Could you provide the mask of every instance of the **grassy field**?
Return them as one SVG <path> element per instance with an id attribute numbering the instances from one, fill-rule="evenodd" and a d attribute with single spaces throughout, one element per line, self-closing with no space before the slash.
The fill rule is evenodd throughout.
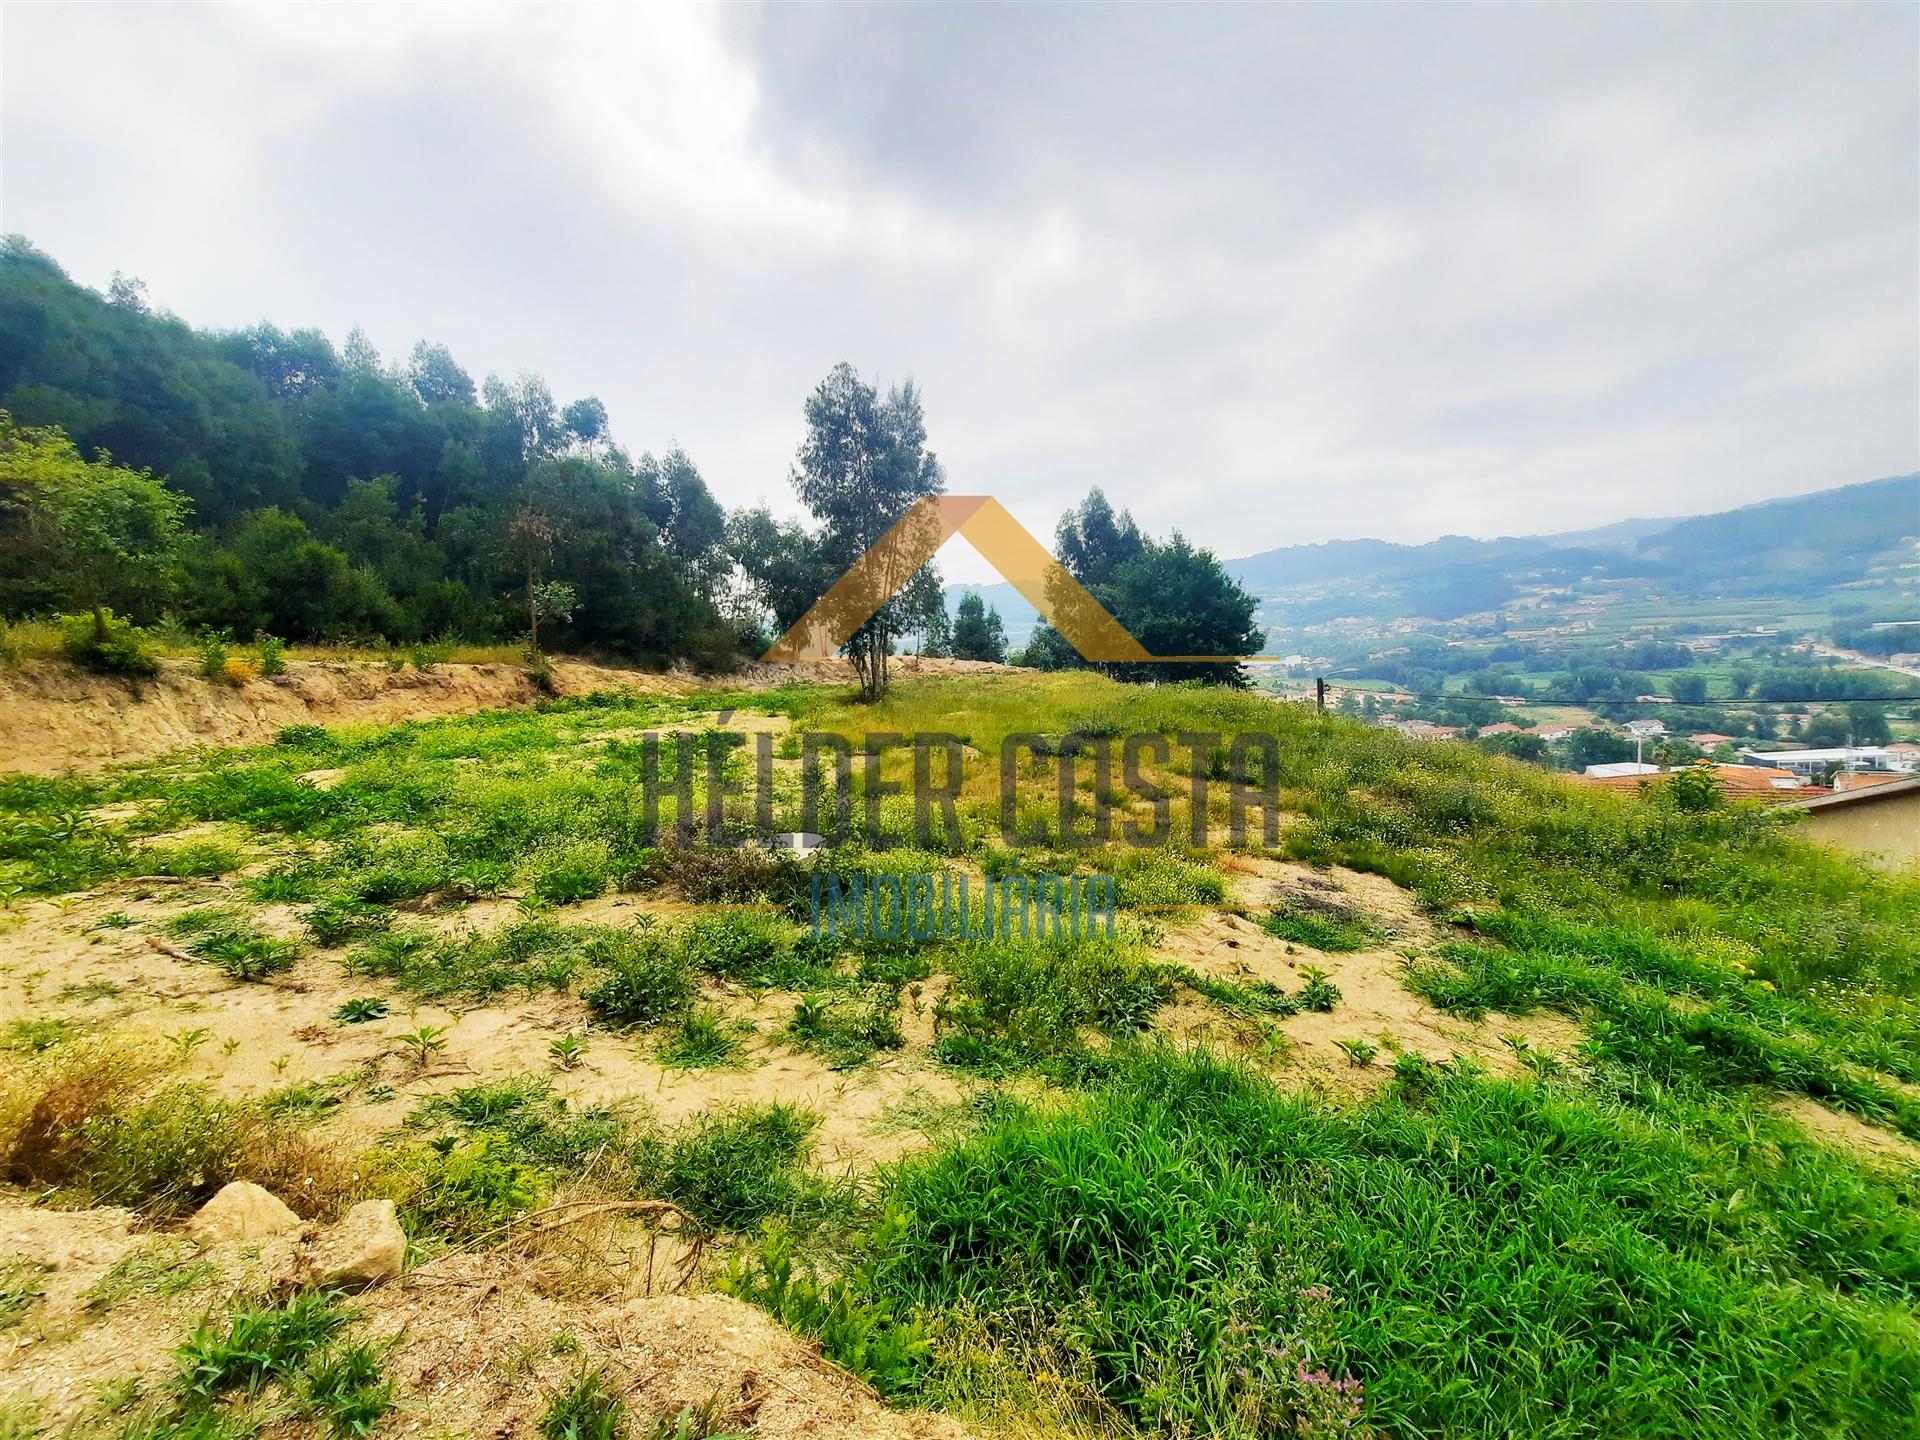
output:
<path id="1" fill-rule="evenodd" d="M 0 1145 L 21 1206 L 123 1205 L 160 1228 L 236 1176 L 287 1189 L 316 1216 L 371 1194 L 395 1199 L 418 1263 L 492 1253 L 556 1204 L 665 1202 L 700 1241 L 690 1283 L 755 1304 L 906 1411 L 943 1410 L 986 1435 L 1914 1435 L 1920 1427 L 1920 878 L 1880 875 L 1796 840 L 1779 815 L 1656 789 L 1644 798 L 1583 791 L 1540 771 L 1248 695 L 1025 674 L 908 681 L 873 708 L 820 685 L 682 698 L 599 696 L 383 729 L 292 728 L 273 744 L 64 779 L 0 778 L 0 921 L 8 947 Z M 854 942 L 809 933 L 807 867 L 754 850 L 649 845 L 638 798 L 649 729 L 772 736 L 776 828 L 799 828 L 802 735 L 946 733 L 970 749 L 954 834 L 816 860 L 839 873 L 1111 873 L 1121 908 L 1112 938 Z M 169 1298 L 150 1276 L 128 1311 L 206 1320 L 165 1334 L 142 1386 L 63 1410 L 29 1369 L 10 1434 L 70 1422 L 83 1434 L 396 1433 L 414 1404 L 378 1300 L 359 1318 L 325 1295 L 246 1295 L 198 1273 Z M 1000 744 L 1021 733 L 1274 735 L 1284 822 L 1277 847 L 1229 850 L 1225 786 L 1209 792 L 1201 846 L 1145 851 L 1063 835 L 1054 766 L 1022 759 L 1012 819 L 1034 839 L 1018 852 L 1001 835 Z M 644 1385 L 587 1359 L 538 1395 L 543 1433 L 721 1434 L 725 1416 L 649 1415 Z M 588 1312 L 629 1293 L 611 1238 L 532 1280 Z M 0 1305 L 53 1374 L 86 1344 L 23 1279 Z M 1193 764 L 1179 748 L 1148 768 L 1186 836 Z M 887 829 L 912 841 L 911 793 L 879 801 Z M 1084 770 L 1069 793 L 1077 827 L 1098 782 Z M 895 751 L 879 777 L 910 782 L 913 754 Z"/>

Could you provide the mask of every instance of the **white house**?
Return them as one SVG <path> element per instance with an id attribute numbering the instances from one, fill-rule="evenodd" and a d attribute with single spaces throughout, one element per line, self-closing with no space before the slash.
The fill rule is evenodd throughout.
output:
<path id="1" fill-rule="evenodd" d="M 1663 736 L 1667 733 L 1664 723 L 1656 719 L 1635 719 L 1627 722 L 1624 728 L 1627 735 L 1637 739 L 1647 739 Z"/>
<path id="2" fill-rule="evenodd" d="M 1909 746 L 1863 746 L 1767 751 L 1743 747 L 1740 753 L 1749 763 L 1782 767 L 1800 774 L 1810 774 L 1820 766 L 1838 764 L 1867 769 L 1909 772 L 1920 768 L 1920 755 Z"/>

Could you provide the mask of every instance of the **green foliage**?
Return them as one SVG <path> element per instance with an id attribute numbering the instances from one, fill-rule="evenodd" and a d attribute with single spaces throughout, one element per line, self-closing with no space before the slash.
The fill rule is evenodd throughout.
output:
<path id="1" fill-rule="evenodd" d="M 225 640 L 216 635 L 210 634 L 202 638 L 199 645 L 199 670 L 204 679 L 223 684 L 227 679 L 227 665 L 229 653 Z"/>
<path id="2" fill-rule="evenodd" d="M 1330 1012 L 1340 1000 L 1340 992 L 1323 969 L 1313 966 L 1304 966 L 1302 972 L 1305 982 L 1300 993 L 1300 1001 L 1305 1009 L 1322 1012 Z"/>
<path id="3" fill-rule="evenodd" d="M 243 859 L 235 846 L 214 841 L 194 840 L 171 845 L 154 845 L 132 852 L 131 874 L 185 878 L 212 878 L 227 874 L 240 866 Z"/>
<path id="4" fill-rule="evenodd" d="M 567 927 L 536 916 L 510 922 L 496 930 L 453 939 L 439 939 L 422 929 L 404 928 L 382 933 L 352 949 L 348 963 L 355 972 L 389 978 L 404 989 L 427 1000 L 458 996 L 482 999 L 514 989 L 564 988 L 588 963 L 613 963 L 628 948 L 621 932 L 601 927 Z"/>
<path id="5" fill-rule="evenodd" d="M 686 1069 L 729 1065 L 739 1063 L 741 1047 L 740 1025 L 727 1020 L 722 1013 L 707 1008 L 690 1008 L 681 1012 L 663 1034 L 656 1053 L 663 1064 L 671 1068 Z"/>
<path id="6" fill-rule="evenodd" d="M 262 634 L 257 641 L 259 672 L 263 677 L 275 677 L 286 673 L 285 646 L 283 641 L 270 635 Z"/>
<path id="7" fill-rule="evenodd" d="M 150 677 L 160 673 L 160 660 L 144 631 L 115 617 L 110 608 L 104 607 L 98 618 L 88 615 L 64 616 L 61 620 L 61 651 L 65 657 L 84 668 L 103 674 Z"/>
<path id="8" fill-rule="evenodd" d="M 231 912 L 204 912 L 187 912 L 174 920 L 176 926 L 190 918 L 195 922 L 191 927 L 192 938 L 186 948 L 195 957 L 213 964 L 235 979 L 245 981 L 261 980 L 292 968 L 300 954 L 298 945 L 267 936 L 255 929 L 242 917 Z"/>
<path id="9" fill-rule="evenodd" d="M 356 1440 L 371 1433 L 380 1419 L 395 1407 L 393 1383 L 381 1377 L 381 1351 L 370 1343 L 360 1342 L 331 1347 L 309 1363 L 305 1377 L 307 1402 L 326 1417 L 335 1440 Z"/>
<path id="10" fill-rule="evenodd" d="M 951 635 L 951 652 L 954 658 L 977 661 L 1004 662 L 1007 658 L 1007 644 L 1002 621 L 997 611 L 985 605 L 978 594 L 969 591 L 962 598 L 957 607 Z"/>
<path id="11" fill-rule="evenodd" d="M 582 1367 L 567 1389 L 553 1396 L 537 1427 L 541 1440 L 626 1440 L 628 1417 L 625 1401 L 608 1387 L 604 1369 Z"/>
<path id="12" fill-rule="evenodd" d="M 606 971 L 603 979 L 583 994 L 591 1010 L 618 1025 L 656 1025 L 685 1013 L 698 993 L 697 978 L 681 946 L 657 931 L 636 931 L 602 948 Z"/>
<path id="13" fill-rule="evenodd" d="M 800 1170 L 810 1153 L 809 1137 L 818 1118 L 792 1105 L 776 1103 L 733 1107 L 701 1115 L 674 1137 L 666 1152 L 661 1177 L 663 1193 L 710 1225 L 727 1230 L 743 1230 L 790 1208 L 800 1197 Z"/>
<path id="14" fill-rule="evenodd" d="M 898 1022 L 898 986 L 882 983 L 851 994 L 807 994 L 798 1001 L 787 1033 L 795 1044 L 826 1057 L 836 1069 L 852 1068 L 879 1052 L 903 1049 L 906 1040 Z"/>
<path id="15" fill-rule="evenodd" d="M 188 1397 L 206 1402 L 236 1388 L 252 1395 L 270 1382 L 291 1380 L 352 1318 L 324 1292 L 309 1290 L 297 1293 L 282 1305 L 233 1312 L 222 1324 L 207 1318 L 177 1352 L 181 1367 L 179 1386 Z"/>
<path id="16" fill-rule="evenodd" d="M 84 662 L 120 673 L 144 673 L 131 663 L 135 654 L 115 645 L 110 631 L 110 607 L 142 605 L 156 611 L 168 598 L 191 504 L 146 471 L 114 466 L 104 453 L 88 462 L 62 430 L 17 426 L 10 415 L 0 410 L 0 484 L 30 512 L 29 528 L 43 546 L 39 559 L 51 572 L 50 581 L 87 611 L 93 644 Z"/>
<path id="17" fill-rule="evenodd" d="M 1091 1028 L 1116 1039 L 1144 1029 L 1172 994 L 1172 978 L 1162 968 L 1139 959 L 1124 941 L 1050 941 L 1027 944 L 984 942 L 955 948 L 950 963 L 952 982 L 936 1010 L 936 1054 L 946 1062 L 994 1073 L 1034 1065 L 1068 1077 L 1094 1061 L 1082 1031 Z"/>
<path id="18" fill-rule="evenodd" d="M 158 610 L 174 601 L 188 623 L 243 636 L 265 631 L 294 641 L 381 638 L 416 650 L 439 637 L 516 638 L 527 579 L 511 536 L 514 519 L 535 508 L 550 527 L 539 601 L 562 643 L 648 660 L 687 659 L 706 670 L 734 662 L 734 634 L 713 603 L 728 569 L 724 514 L 683 452 L 632 459 L 612 441 L 603 406 L 590 398 L 560 407 L 538 378 L 491 382 L 481 394 L 440 346 L 427 370 L 403 375 L 376 364 L 348 363 L 321 334 L 266 326 L 213 335 L 75 286 L 45 258 L 15 249 L 0 257 L 9 399 L 23 424 L 66 423 L 83 450 L 104 444 L 168 480 L 83 459 L 64 434 L 5 424 L 0 433 L 0 478 L 29 490 L 36 518 L 0 516 L 0 545 L 32 561 L 0 585 L 0 612 L 22 614 L 101 603 Z M 201 533 L 183 534 L 189 496 Z"/>
<path id="19" fill-rule="evenodd" d="M 332 1018 L 343 1024 L 353 1024 L 364 1023 L 383 1018 L 390 1012 L 386 1000 L 370 997 L 349 999 L 334 1011 Z"/>
<path id="20" fill-rule="evenodd" d="M 493 1135 L 484 1135 L 468 1142 L 421 1148 L 407 1157 L 402 1167 L 404 1189 L 397 1208 L 403 1227 L 413 1237 L 436 1236 L 457 1244 L 497 1231 L 517 1215 L 539 1203 L 544 1190 L 538 1171 L 514 1158 L 508 1145 Z"/>
<path id="21" fill-rule="evenodd" d="M 350 897 L 326 896 L 302 915 L 303 922 L 317 944 L 329 947 L 338 947 L 390 928 L 395 913 L 387 907 Z"/>
<path id="22" fill-rule="evenodd" d="M 718 1284 L 724 1292 L 763 1308 L 800 1334 L 818 1342 L 827 1358 L 888 1397 L 907 1395 L 917 1389 L 934 1350 L 922 1323 L 899 1317 L 888 1302 L 873 1298 L 872 1259 L 896 1246 L 912 1219 L 902 1213 L 888 1212 L 865 1238 L 850 1274 L 823 1276 L 815 1267 L 796 1259 L 793 1237 L 784 1222 L 770 1221 L 752 1242 L 734 1251 Z"/>
<path id="23" fill-rule="evenodd" d="M 1009 1119 L 902 1170 L 891 1200 L 915 1215 L 873 1267 L 864 1296 L 979 1322 L 1009 1352 L 1085 1356 L 1084 1380 L 1142 1428 L 1246 1438 L 1333 1415 L 1360 1397 L 1335 1377 L 1365 1375 L 1363 1421 L 1391 1433 L 1730 1435 L 1884 1433 L 1913 1412 L 1910 1306 L 1920 1280 L 1908 1180 L 1870 1175 L 1800 1143 L 1762 1172 L 1744 1162 L 1755 1130 L 1781 1144 L 1786 1132 L 1744 1107 L 1651 1098 L 1633 1107 L 1600 1096 L 1423 1065 L 1423 1086 L 1356 1110 L 1336 1110 L 1206 1057 L 1146 1053 L 1099 1092 L 1062 1110 Z M 1471 1387 L 1448 1382 L 1471 1368 Z"/>

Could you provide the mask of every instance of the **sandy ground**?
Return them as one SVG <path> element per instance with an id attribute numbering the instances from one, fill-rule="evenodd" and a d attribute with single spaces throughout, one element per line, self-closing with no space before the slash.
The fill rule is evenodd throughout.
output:
<path id="1" fill-rule="evenodd" d="M 971 1432 L 942 1416 L 888 1410 L 874 1393 L 758 1309 L 718 1294 L 543 1294 L 537 1263 L 507 1250 L 454 1256 L 354 1299 L 353 1336 L 390 1344 L 383 1370 L 398 1390 L 398 1409 L 379 1426 L 381 1435 L 532 1436 L 552 1395 L 566 1388 L 583 1367 L 601 1368 L 608 1388 L 624 1396 L 638 1432 L 655 1417 L 712 1404 L 729 1431 L 768 1440 L 845 1436 L 857 1440 L 962 1440 Z M 138 1380 L 147 1394 L 160 1392 L 177 1366 L 173 1351 L 204 1313 L 274 1289 L 289 1272 L 298 1237 L 202 1247 L 175 1237 L 149 1233 L 123 1209 L 60 1211 L 35 1208 L 29 1195 L 0 1191 L 0 1257 L 29 1254 L 39 1262 L 42 1297 L 0 1341 L 0 1404 L 28 1408 L 49 1429 L 89 1415 L 97 1421 L 102 1384 Z M 191 1286 L 177 1295 L 137 1294 L 107 1308 L 88 1295 L 116 1260 L 140 1254 L 160 1255 L 187 1268 Z M 272 1434 L 325 1434 L 313 1421 L 282 1421 Z"/>

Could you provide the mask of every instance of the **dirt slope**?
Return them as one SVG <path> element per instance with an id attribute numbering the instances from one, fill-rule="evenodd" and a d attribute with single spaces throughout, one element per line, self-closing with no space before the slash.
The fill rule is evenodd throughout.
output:
<path id="1" fill-rule="evenodd" d="M 293 661 L 284 675 L 231 685 L 208 682 L 188 662 L 169 662 L 160 677 L 140 682 L 90 675 L 62 662 L 34 662 L 0 670 L 0 770 L 49 775 L 153 758 L 190 745 L 257 745 L 289 724 L 390 724 L 531 703 L 541 697 L 520 666 L 507 664 L 442 664 L 427 672 L 376 663 Z M 754 665 L 728 676 L 700 677 L 684 671 L 661 673 L 560 659 L 554 663 L 556 690 L 565 696 L 617 689 L 645 693 L 683 693 L 705 687 L 771 686 L 795 681 L 851 682 L 852 668 L 838 661 L 788 666 Z M 979 662 L 906 660 L 898 664 L 906 675 L 996 671 L 1008 668 Z"/>

